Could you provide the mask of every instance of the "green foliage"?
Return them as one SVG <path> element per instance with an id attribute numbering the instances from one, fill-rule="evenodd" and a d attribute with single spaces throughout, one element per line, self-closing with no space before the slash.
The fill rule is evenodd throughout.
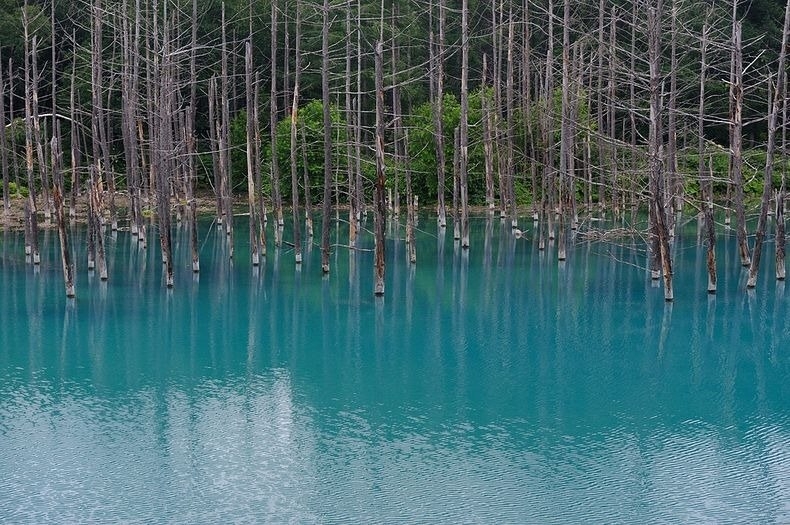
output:
<path id="1" fill-rule="evenodd" d="M 299 150 L 297 156 L 297 168 L 300 184 L 303 180 L 304 168 L 303 155 L 301 150 L 304 133 L 304 143 L 306 147 L 307 170 L 311 188 L 316 188 L 311 192 L 314 199 L 322 197 L 315 189 L 323 187 L 324 169 L 324 159 L 323 138 L 324 134 L 323 117 L 323 104 L 318 100 L 314 100 L 297 110 L 297 146 Z M 277 157 L 280 174 L 280 183 L 284 195 L 288 193 L 284 188 L 290 188 L 290 159 L 291 145 L 290 138 L 291 116 L 281 119 L 277 126 L 276 135 Z M 330 117 L 332 125 L 332 147 L 333 163 L 336 169 L 344 172 L 347 139 L 346 132 L 346 123 L 340 111 L 333 104 L 330 108 Z M 271 145 L 265 147 L 267 159 L 271 162 Z"/>
<path id="2" fill-rule="evenodd" d="M 17 186 L 15 182 L 11 181 L 13 182 L 9 182 L 9 196 L 12 198 L 26 198 L 29 196 L 29 192 L 28 188 L 22 185 Z M 0 184 L 0 196 L 4 194 L 3 190 L 3 186 L 4 185 Z"/>

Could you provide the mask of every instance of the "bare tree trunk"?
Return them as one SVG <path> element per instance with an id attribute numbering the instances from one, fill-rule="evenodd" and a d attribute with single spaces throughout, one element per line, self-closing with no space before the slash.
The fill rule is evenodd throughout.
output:
<path id="1" fill-rule="evenodd" d="M 260 263 L 260 250 L 259 237 L 257 229 L 257 221 L 258 207 L 256 201 L 257 196 L 255 182 L 255 158 L 258 154 L 255 147 L 254 113 L 256 109 L 254 105 L 254 93 L 252 47 L 252 30 L 250 30 L 250 37 L 245 43 L 245 70 L 247 121 L 246 126 L 246 136 L 247 183 L 249 222 L 249 235 L 251 258 L 252 265 L 257 267 Z"/>
<path id="2" fill-rule="evenodd" d="M 730 86 L 731 122 L 731 141 L 730 150 L 731 176 L 735 194 L 736 230 L 740 259 L 742 266 L 750 266 L 751 260 L 747 240 L 744 205 L 744 194 L 742 168 L 743 164 L 742 151 L 742 131 L 743 87 L 742 80 L 743 74 L 741 40 L 741 23 L 734 19 L 733 38 L 733 81 Z"/>
<path id="3" fill-rule="evenodd" d="M 380 296 L 384 294 L 385 284 L 385 204 L 384 137 L 385 128 L 384 119 L 384 99 L 383 76 L 383 46 L 381 40 L 376 44 L 375 57 L 375 80 L 376 102 L 376 170 L 374 235 L 375 239 L 374 268 L 374 294 Z M 329 220 L 325 216 L 324 221 Z"/>
<path id="4" fill-rule="evenodd" d="M 354 112 L 351 93 L 352 57 L 352 38 L 351 11 L 350 7 L 345 9 L 346 15 L 346 52 L 345 75 L 345 94 L 346 166 L 348 181 L 348 198 L 349 208 L 348 212 L 349 232 L 349 245 L 352 249 L 356 247 L 358 231 L 357 212 L 357 203 L 355 162 L 353 158 L 352 125 Z"/>
<path id="5" fill-rule="evenodd" d="M 217 223 L 222 224 L 224 219 L 223 204 L 223 196 L 220 154 L 219 128 L 216 107 L 217 95 L 216 76 L 212 76 L 209 80 L 208 91 L 208 108 L 210 136 L 214 185 L 214 189 L 216 197 L 216 205 Z"/>
<path id="6" fill-rule="evenodd" d="M 678 173 L 677 146 L 677 71 L 678 67 L 677 56 L 677 22 L 678 0 L 673 0 L 671 9 L 670 46 L 670 91 L 669 96 L 667 140 L 668 190 L 672 213 L 668 219 L 670 235 L 674 235 L 675 225 L 675 214 L 681 212 L 683 199 L 682 190 L 682 181 Z"/>
<path id="7" fill-rule="evenodd" d="M 277 107 L 277 40 L 278 8 L 277 1 L 273 0 L 271 4 L 271 80 L 270 103 L 270 124 L 271 164 L 272 190 L 273 203 L 275 215 L 275 244 L 280 247 L 281 241 L 281 229 L 284 223 L 282 204 L 282 196 L 280 186 L 280 179 L 279 160 L 277 154 L 276 133 L 278 108 Z"/>
<path id="8" fill-rule="evenodd" d="M 25 140 L 26 162 L 27 182 L 29 193 L 27 204 L 25 211 L 29 234 L 27 239 L 25 253 L 31 257 L 34 265 L 40 264 L 40 256 L 38 244 L 38 233 L 37 210 L 34 172 L 33 149 L 33 130 L 30 63 L 31 59 L 27 1 L 25 1 L 23 13 L 24 47 L 25 62 L 24 71 L 25 79 L 24 83 L 25 93 Z M 35 49 L 35 42 L 33 48 Z"/>
<path id="9" fill-rule="evenodd" d="M 600 175 L 599 179 L 598 196 L 598 201 L 600 209 L 605 209 L 606 205 L 606 190 L 607 175 L 603 160 L 606 156 L 605 151 L 605 145 L 603 132 L 604 128 L 603 73 L 604 69 L 603 65 L 605 53 L 605 28 L 604 23 L 606 10 L 604 0 L 599 0 L 598 13 L 598 46 L 597 69 L 596 108 L 597 137 L 598 167 Z M 613 197 L 612 209 L 617 205 Z M 616 22 L 611 21 L 612 25 Z M 614 191 L 614 185 L 611 190 Z"/>
<path id="10" fill-rule="evenodd" d="M 412 182 L 411 165 L 408 161 L 405 167 L 405 177 L 407 205 L 406 238 L 409 262 L 412 264 L 416 263 L 416 247 L 415 234 L 416 212 L 414 202 L 414 197 L 412 189 Z M 408 152 L 408 130 L 404 137 L 404 149 Z"/>
<path id="11" fill-rule="evenodd" d="M 702 210 L 707 242 L 707 260 L 708 282 L 707 289 L 708 293 L 716 293 L 717 289 L 716 256 L 715 251 L 716 238 L 715 233 L 715 226 L 713 214 L 713 188 L 711 174 L 705 167 L 705 140 L 704 136 L 705 100 L 705 91 L 707 71 L 707 55 L 709 28 L 707 20 L 703 26 L 700 54 L 700 80 L 698 122 L 697 132 L 698 136 L 698 174 L 703 195 Z"/>
<path id="12" fill-rule="evenodd" d="M 256 215 L 256 226 L 261 255 L 262 257 L 266 257 L 267 253 L 265 225 L 266 225 L 266 208 L 264 199 L 260 192 L 262 177 L 262 165 L 261 154 L 262 142 L 259 113 L 260 108 L 259 97 L 261 84 L 260 79 L 260 74 L 256 71 L 254 85 L 255 83 L 253 106 L 254 106 L 253 119 L 255 150 L 258 152 L 254 159 L 254 167 L 255 185 L 259 193 L 257 201 L 258 205 L 258 212 Z"/>
<path id="13" fill-rule="evenodd" d="M 785 266 L 785 250 L 786 238 L 784 212 L 784 201 L 786 197 L 785 189 L 783 186 L 778 193 L 776 199 L 776 223 L 775 227 L 776 245 L 775 251 L 776 271 L 776 279 L 781 281 L 785 280 L 786 273 Z"/>
<path id="14" fill-rule="evenodd" d="M 438 0 L 438 18 L 439 32 L 435 63 L 435 99 L 433 111 L 435 146 L 437 169 L 437 193 L 438 219 L 440 227 L 446 227 L 445 182 L 445 154 L 444 149 L 443 108 L 444 86 L 443 71 L 444 65 L 445 17 L 444 0 Z"/>
<path id="15" fill-rule="evenodd" d="M 222 9 L 221 81 L 221 123 L 219 127 L 219 151 L 221 175 L 221 183 L 224 215 L 226 219 L 224 223 L 225 231 L 229 241 L 229 258 L 233 257 L 234 250 L 233 245 L 233 226 L 232 193 L 233 183 L 231 179 L 230 142 L 230 117 L 229 96 L 230 80 L 228 70 L 228 54 L 226 32 L 225 5 L 223 1 Z"/>
<path id="16" fill-rule="evenodd" d="M 37 156 L 39 173 L 41 178 L 41 191 L 43 202 L 43 208 L 45 224 L 50 224 L 52 215 L 52 201 L 50 193 L 51 186 L 50 185 L 48 168 L 45 157 L 44 148 L 44 139 L 42 135 L 41 124 L 39 115 L 38 88 L 38 81 L 39 75 L 37 63 L 38 47 L 38 40 L 36 36 L 33 36 L 32 43 L 32 48 L 30 57 L 32 69 L 31 84 L 31 105 L 33 129 L 33 135 Z"/>
<path id="17" fill-rule="evenodd" d="M 492 215 L 495 208 L 495 189 L 493 169 L 493 149 L 491 133 L 492 122 L 491 107 L 490 109 L 491 102 L 486 90 L 486 77 L 488 73 L 487 62 L 487 55 L 483 53 L 483 67 L 481 85 L 481 114 L 483 137 L 485 180 L 486 182 L 486 201 L 488 210 Z"/>
<path id="18" fill-rule="evenodd" d="M 461 43 L 462 52 L 461 67 L 460 119 L 459 130 L 460 149 L 459 162 L 459 182 L 461 213 L 461 245 L 464 249 L 469 247 L 468 189 L 468 121 L 469 105 L 468 101 L 469 51 L 468 10 L 468 0 L 462 0 Z"/>
<path id="19" fill-rule="evenodd" d="M 57 225 L 61 248 L 61 259 L 64 278 L 65 293 L 67 297 L 72 298 L 75 296 L 74 278 L 74 267 L 66 223 L 66 219 L 64 210 L 63 187 L 63 178 L 61 168 L 61 159 L 60 146 L 57 138 L 60 133 L 56 133 L 57 129 L 53 129 L 53 137 L 51 143 L 51 161 L 53 184 L 53 199 L 55 210 Z M 60 126 L 55 121 L 54 123 L 56 128 Z"/>
<path id="20" fill-rule="evenodd" d="M 187 134 L 188 175 L 189 179 L 187 187 L 188 191 L 190 231 L 190 242 L 192 266 L 192 272 L 199 273 L 199 250 L 198 239 L 197 210 L 194 190 L 196 179 L 196 172 L 195 165 L 197 153 L 197 147 L 195 133 L 197 94 L 197 75 L 196 64 L 197 42 L 198 16 L 197 0 L 192 0 L 190 66 L 190 104 L 189 104 L 186 130 Z"/>
<path id="21" fill-rule="evenodd" d="M 609 150 L 609 162 L 610 178 L 612 182 L 612 197 L 614 213 L 624 213 L 624 209 L 621 209 L 620 204 L 622 192 L 619 186 L 619 177 L 618 170 L 616 140 L 616 118 L 615 109 L 617 102 L 617 95 L 615 83 L 616 79 L 616 74 L 615 69 L 617 57 L 616 56 L 616 42 L 617 16 L 616 7 L 612 5 L 610 20 L 610 32 L 608 64 L 608 83 L 607 87 L 608 95 L 608 139 L 610 142 L 607 149 Z"/>
<path id="22" fill-rule="evenodd" d="M 452 211 L 453 225 L 453 236 L 454 240 L 461 240 L 460 195 L 460 127 L 454 129 L 453 179 Z"/>
<path id="23" fill-rule="evenodd" d="M 392 40 L 391 51 L 391 72 L 392 118 L 394 134 L 393 135 L 393 143 L 395 155 L 395 160 L 392 171 L 393 193 L 394 194 L 392 204 L 394 215 L 397 219 L 400 215 L 400 190 L 399 175 L 403 165 L 402 137 L 403 133 L 400 91 L 397 77 L 398 49 L 396 32 L 398 4 L 397 2 L 392 2 L 391 21 Z"/>
<path id="24" fill-rule="evenodd" d="M 755 288 L 761 259 L 763 243 L 766 231 L 767 216 L 773 191 L 773 169 L 776 141 L 776 135 L 779 109 L 784 102 L 783 97 L 785 90 L 785 77 L 786 51 L 790 34 L 790 0 L 786 4 L 782 40 L 779 57 L 777 80 L 773 101 L 770 105 L 768 120 L 768 134 L 762 198 L 756 233 L 752 259 L 749 269 L 749 274 L 746 287 Z"/>
<path id="25" fill-rule="evenodd" d="M 323 0 L 322 47 L 322 63 L 321 74 L 323 115 L 324 177 L 322 212 L 322 273 L 328 273 L 330 268 L 330 236 L 331 214 L 332 158 L 332 150 L 329 81 L 329 36 L 330 22 L 329 15 L 330 5 L 329 0 Z"/>
<path id="26" fill-rule="evenodd" d="M 558 188 L 559 221 L 558 230 L 558 260 L 562 261 L 566 259 L 566 241 L 565 228 L 567 211 L 566 204 L 569 198 L 567 190 L 570 186 L 571 175 L 570 171 L 572 161 L 570 160 L 572 156 L 570 121 L 571 117 L 570 102 L 570 77 L 571 73 L 570 54 L 570 23 L 570 0 L 563 0 L 563 42 L 562 65 L 562 96 L 560 138 L 560 161 Z"/>
<path id="27" fill-rule="evenodd" d="M 671 255 L 669 247 L 669 238 L 663 196 L 664 192 L 663 173 L 661 154 L 662 145 L 661 124 L 662 117 L 660 92 L 661 70 L 660 64 L 661 52 L 661 12 L 650 6 L 648 13 L 649 62 L 650 70 L 650 113 L 649 144 L 651 205 L 654 215 L 654 230 L 653 235 L 657 236 L 659 246 L 660 258 L 664 279 L 664 296 L 666 301 L 672 301 L 674 297 L 673 290 L 673 279 Z"/>
<path id="28" fill-rule="evenodd" d="M 72 50 L 73 54 L 70 89 L 70 107 L 71 131 L 70 135 L 71 141 L 71 184 L 70 207 L 69 215 L 71 220 L 76 220 L 76 200 L 79 193 L 80 181 L 78 166 L 80 162 L 79 139 L 78 125 L 76 114 L 76 41 L 75 34 L 73 31 L 72 36 L 75 46 Z"/>
<path id="29" fill-rule="evenodd" d="M 290 136 L 290 159 L 292 202 L 293 228 L 294 255 L 296 264 L 301 264 L 302 260 L 301 235 L 301 227 L 299 215 L 299 196 L 297 162 L 298 147 L 297 146 L 297 129 L 298 107 L 300 84 L 301 61 L 300 48 L 301 33 L 300 5 L 297 0 L 296 9 L 295 70 L 295 74 L 293 92 L 293 99 L 291 111 Z"/>
<path id="30" fill-rule="evenodd" d="M 3 198 L 4 212 L 7 213 L 10 209 L 10 193 L 7 147 L 6 130 L 5 101 L 5 83 L 3 77 L 2 59 L 0 59 L 0 161 L 2 169 Z"/>
<path id="31" fill-rule="evenodd" d="M 506 134 L 506 190 L 508 198 L 509 208 L 509 214 L 512 228 L 516 228 L 518 224 L 516 195 L 515 194 L 515 171 L 514 148 L 515 119 L 514 110 L 514 23 L 512 9 L 512 5 L 509 11 L 507 55 L 506 76 L 506 95 L 505 95 L 507 123 Z"/>

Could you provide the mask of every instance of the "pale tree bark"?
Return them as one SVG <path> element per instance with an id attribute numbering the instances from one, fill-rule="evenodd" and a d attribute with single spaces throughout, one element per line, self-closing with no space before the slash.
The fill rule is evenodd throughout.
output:
<path id="1" fill-rule="evenodd" d="M 322 273 L 329 273 L 330 267 L 330 239 L 331 211 L 332 163 L 332 148 L 329 81 L 329 55 L 330 5 L 329 0 L 323 0 L 322 47 L 322 61 L 321 74 L 323 117 L 324 181 L 322 211 Z"/>
<path id="2" fill-rule="evenodd" d="M 736 217 L 736 232 L 741 266 L 749 266 L 751 262 L 747 238 L 744 204 L 742 141 L 742 133 L 743 123 L 742 119 L 743 101 L 743 74 L 741 32 L 741 23 L 733 17 L 733 42 L 732 63 L 733 70 L 732 81 L 730 85 L 731 137 L 730 151 L 731 181 L 734 191 L 734 202 Z M 733 10 L 735 18 L 735 8 Z"/>
<path id="3" fill-rule="evenodd" d="M 435 66 L 432 70 L 435 76 L 435 99 L 433 109 L 434 131 L 434 139 L 437 167 L 437 193 L 438 219 L 440 227 L 446 227 L 445 182 L 445 168 L 444 135 L 443 122 L 444 72 L 445 15 L 444 0 L 438 0 L 438 39 L 435 62 Z"/>
<path id="4" fill-rule="evenodd" d="M 460 127 L 454 128 L 453 151 L 453 189 L 452 200 L 453 236 L 454 240 L 461 240 L 460 193 Z"/>
<path id="5" fill-rule="evenodd" d="M 346 135 L 346 167 L 348 182 L 348 199 L 349 245 L 352 249 L 356 247 L 358 233 L 356 180 L 354 153 L 352 139 L 353 133 L 352 124 L 354 111 L 351 92 L 352 68 L 352 40 L 353 34 L 351 20 L 351 11 L 350 6 L 346 10 L 346 37 L 345 41 L 346 47 L 345 78 L 345 111 L 346 121 L 345 125 Z M 298 18 L 298 3 L 297 5 L 297 22 Z"/>
<path id="6" fill-rule="evenodd" d="M 393 137 L 393 146 L 395 159 L 392 172 L 393 192 L 392 207 L 396 220 L 400 215 L 400 184 L 399 180 L 404 158 L 402 141 L 403 132 L 400 89 L 397 77 L 398 57 L 397 26 L 397 2 L 392 2 L 391 25 L 392 37 L 391 54 L 391 82 Z"/>
<path id="7" fill-rule="evenodd" d="M 251 261 L 253 266 L 259 266 L 261 257 L 257 222 L 258 207 L 256 201 L 257 195 L 255 181 L 255 158 L 258 154 L 255 147 L 254 113 L 256 109 L 254 105 L 254 91 L 255 87 L 253 79 L 252 32 L 250 30 L 250 37 L 245 43 L 245 67 L 246 101 L 247 114 L 246 131 L 247 188 L 248 198 L 249 226 L 249 234 Z"/>
<path id="8" fill-rule="evenodd" d="M 223 204 L 223 197 L 220 153 L 219 126 L 216 106 L 217 102 L 217 83 L 216 76 L 212 76 L 209 80 L 208 85 L 208 106 L 209 128 L 210 141 L 212 156 L 212 161 L 214 188 L 216 199 L 215 203 L 216 211 L 217 223 L 221 225 L 224 219 Z"/>
<path id="9" fill-rule="evenodd" d="M 571 175 L 570 171 L 572 163 L 570 159 L 573 155 L 571 143 L 571 126 L 570 89 L 571 75 L 570 52 L 571 48 L 570 39 L 570 0 L 563 0 L 563 41 L 562 64 L 562 97 L 560 135 L 560 149 L 558 191 L 559 218 L 558 227 L 558 260 L 563 262 L 566 258 L 566 239 L 565 230 L 566 226 L 567 204 L 569 200 L 568 189 L 570 185 Z"/>
<path id="10" fill-rule="evenodd" d="M 468 100 L 469 52 L 468 7 L 468 0 L 462 0 L 461 43 L 461 80 L 459 138 L 460 142 L 459 167 L 459 182 L 461 213 L 461 248 L 469 248 L 468 190 L 468 122 L 469 104 Z"/>
<path id="11" fill-rule="evenodd" d="M 34 265 L 40 264 L 40 256 L 38 242 L 38 234 L 37 209 L 35 185 L 33 151 L 33 129 L 30 62 L 30 42 L 28 12 L 28 4 L 25 0 L 23 15 L 24 49 L 25 64 L 24 69 L 25 111 L 25 150 L 27 183 L 29 193 L 25 208 L 26 223 L 28 232 L 25 249 L 26 256 L 30 256 Z"/>
<path id="12" fill-rule="evenodd" d="M 3 76 L 2 60 L 0 57 L 0 161 L 2 169 L 3 198 L 4 212 L 7 213 L 10 209 L 10 193 L 7 144 L 6 131 L 5 100 L 5 82 Z"/>
<path id="13" fill-rule="evenodd" d="M 66 226 L 66 218 L 64 209 L 63 186 L 63 178 L 61 164 L 61 156 L 57 130 L 59 126 L 55 120 L 51 145 L 51 160 L 53 187 L 53 200 L 58 231 L 61 249 L 61 258 L 64 280 L 65 292 L 67 297 L 72 298 L 75 296 L 74 276 L 74 267 L 67 227 Z"/>
<path id="14" fill-rule="evenodd" d="M 276 134 L 278 107 L 277 109 L 277 41 L 278 7 L 276 0 L 272 0 L 271 5 L 271 48 L 270 52 L 271 62 L 270 119 L 271 170 L 273 204 L 275 216 L 275 245 L 281 246 L 281 229 L 284 224 L 280 178 L 279 162 L 277 153 Z"/>
<path id="15" fill-rule="evenodd" d="M 186 143 L 188 162 L 188 175 L 189 179 L 187 187 L 188 191 L 190 234 L 190 242 L 192 266 L 192 272 L 199 273 L 199 254 L 196 200 L 194 192 L 196 177 L 196 168 L 197 146 L 195 132 L 197 93 L 197 74 L 196 63 L 197 43 L 198 13 L 197 0 L 192 0 L 191 32 L 190 67 L 190 101 L 188 111 L 186 131 L 187 132 Z"/>
<path id="16" fill-rule="evenodd" d="M 415 264 L 417 259 L 416 252 L 415 230 L 416 224 L 416 212 L 414 200 L 414 195 L 412 189 L 412 183 L 411 164 L 407 162 L 405 168 L 405 177 L 407 205 L 406 238 L 408 257 L 409 262 Z M 404 138 L 404 149 L 408 152 L 408 131 L 406 131 Z"/>
<path id="17" fill-rule="evenodd" d="M 80 180 L 78 167 L 80 163 L 79 136 L 78 126 L 76 114 L 76 43 L 75 33 L 73 31 L 72 38 L 74 45 L 72 50 L 73 54 L 70 88 L 70 110 L 71 131 L 70 135 L 71 143 L 70 154 L 71 180 L 70 205 L 69 215 L 71 220 L 76 220 L 76 200 L 79 193 Z"/>
<path id="18" fill-rule="evenodd" d="M 384 112 L 383 65 L 383 46 L 380 40 L 375 47 L 375 81 L 376 103 L 376 175 L 374 213 L 374 237 L 375 241 L 374 254 L 374 294 L 380 296 L 384 294 L 385 286 L 385 223 L 386 219 L 385 190 L 385 182 L 384 135 L 385 131 Z"/>
<path id="19" fill-rule="evenodd" d="M 495 189 L 493 167 L 493 147 L 491 133 L 492 121 L 491 102 L 486 90 L 486 77 L 488 74 L 487 54 L 483 54 L 483 67 L 481 85 L 481 114 L 483 138 L 484 158 L 484 166 L 486 186 L 486 202 L 490 215 L 495 208 Z"/>
<path id="20" fill-rule="evenodd" d="M 706 20 L 702 30 L 700 54 L 700 80 L 697 130 L 698 136 L 698 175 L 703 196 L 702 208 L 707 248 L 706 255 L 708 278 L 707 291 L 712 294 L 717 292 L 717 278 L 715 245 L 716 241 L 713 208 L 713 187 L 711 173 L 705 166 L 705 146 L 704 129 L 705 107 L 705 90 L 708 64 L 707 59 L 708 40 L 710 28 Z"/>
<path id="21" fill-rule="evenodd" d="M 756 285 L 766 228 L 767 217 L 773 190 L 773 182 L 774 160 L 776 145 L 776 135 L 779 110 L 784 102 L 783 97 L 785 91 L 786 73 L 785 69 L 786 61 L 786 54 L 790 32 L 790 0 L 786 4 L 781 47 L 779 57 L 777 78 L 773 100 L 770 106 L 768 118 L 768 133 L 762 197 L 752 257 L 746 286 L 753 289 Z"/>
<path id="22" fill-rule="evenodd" d="M 505 189 L 507 193 L 508 211 L 512 229 L 518 226 L 517 207 L 515 192 L 515 170 L 514 147 L 515 122 L 514 105 L 514 19 L 511 5 L 509 12 L 506 75 L 505 112 L 507 119 L 506 138 L 506 160 Z M 468 224 L 467 226 L 467 244 L 468 242 Z M 467 195 L 466 201 L 468 201 L 468 190 Z"/>
<path id="23" fill-rule="evenodd" d="M 295 71 L 293 91 L 293 98 L 290 119 L 290 159 L 291 181 L 293 228 L 294 256 L 296 264 L 301 264 L 302 260 L 301 233 L 301 225 L 299 215 L 299 196 L 297 162 L 298 147 L 297 144 L 297 131 L 298 107 L 300 84 L 301 60 L 300 39 L 301 41 L 301 18 L 300 20 L 301 10 L 300 4 L 297 0 L 296 7 L 296 19 L 295 30 L 296 34 L 295 45 Z"/>
<path id="24" fill-rule="evenodd" d="M 667 194 L 670 201 L 672 214 L 668 217 L 670 234 L 674 236 L 675 224 L 675 214 L 681 212 L 683 199 L 682 190 L 682 181 L 678 173 L 677 142 L 677 72 L 678 68 L 677 49 L 677 32 L 678 0 L 672 0 L 670 27 L 670 90 L 668 100 L 667 145 L 667 165 L 668 171 L 667 182 L 668 190 Z"/>
<path id="25" fill-rule="evenodd" d="M 673 285 L 673 273 L 668 231 L 663 197 L 664 191 L 664 175 L 661 156 L 662 142 L 661 127 L 662 113 L 660 88 L 661 76 L 661 11 L 650 6 L 648 13 L 649 66 L 650 72 L 649 84 L 650 94 L 649 159 L 649 170 L 651 207 L 654 215 L 653 234 L 657 238 L 661 264 L 664 280 L 664 296 L 666 301 L 674 300 Z"/>
<path id="26" fill-rule="evenodd" d="M 260 73 L 256 71 L 255 74 L 253 108 L 254 106 L 253 119 L 255 149 L 257 153 L 254 159 L 254 173 L 255 185 L 259 192 L 257 201 L 258 205 L 258 211 L 256 217 L 256 225 L 261 257 L 266 257 L 267 253 L 266 236 L 266 210 L 265 201 L 260 193 L 262 177 L 262 160 L 261 156 L 262 146 L 262 140 L 260 122 L 260 104 L 259 100 L 261 83 L 260 78 Z"/>
<path id="27" fill-rule="evenodd" d="M 312 216 L 313 216 L 312 207 L 311 182 L 309 176 L 306 138 L 306 124 L 302 120 L 300 132 L 301 140 L 301 149 L 303 164 L 303 179 L 305 202 L 305 231 L 310 243 L 314 235 L 313 223 Z"/>
<path id="28" fill-rule="evenodd" d="M 37 62 L 38 50 L 38 40 L 36 36 L 33 36 L 32 43 L 32 48 L 30 57 L 32 70 L 30 87 L 31 91 L 31 113 L 33 128 L 33 136 L 38 162 L 38 169 L 41 180 L 41 192 L 43 203 L 42 202 L 45 224 L 47 225 L 51 223 L 52 213 L 52 201 L 50 193 L 50 189 L 49 173 L 44 151 L 44 140 L 41 128 L 41 120 L 39 116 L 39 103 L 38 82 L 39 74 Z"/>
<path id="29" fill-rule="evenodd" d="M 222 29 L 220 95 L 220 104 L 221 122 L 219 128 L 219 156 L 221 175 L 222 208 L 225 219 L 224 223 L 225 231 L 229 241 L 229 257 L 233 258 L 233 232 L 232 187 L 230 159 L 230 115 L 229 98 L 230 80 L 228 70 L 228 51 L 225 9 L 225 3 L 222 2 L 222 20 L 221 25 Z"/>
<path id="30" fill-rule="evenodd" d="M 548 0 L 547 39 L 547 47 L 545 69 L 544 103 L 543 124 L 544 154 L 543 158 L 544 176 L 543 188 L 544 202 L 543 208 L 546 215 L 546 223 L 547 235 L 549 239 L 554 239 L 553 225 L 554 203 L 555 198 L 554 191 L 556 173 L 554 167 L 554 158 L 555 152 L 554 135 L 553 99 L 554 84 L 553 80 L 554 58 L 554 7 L 553 0 Z"/>

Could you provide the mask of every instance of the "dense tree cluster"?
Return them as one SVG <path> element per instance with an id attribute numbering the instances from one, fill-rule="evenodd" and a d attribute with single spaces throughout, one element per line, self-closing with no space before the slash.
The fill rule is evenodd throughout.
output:
<path id="1" fill-rule="evenodd" d="M 90 0 L 55 2 L 0 0 L 0 46 L 3 189 L 6 206 L 13 192 L 27 191 L 31 251 L 35 254 L 35 230 L 39 206 L 46 220 L 58 214 L 56 193 L 74 209 L 80 195 L 87 195 L 92 256 L 102 265 L 100 226 L 106 216 L 117 227 L 116 195 L 128 195 L 129 209 L 121 214 L 145 243 L 144 215 L 153 210 L 161 220 L 163 258 L 169 259 L 169 218 L 172 211 L 194 217 L 194 191 L 209 188 L 216 194 L 217 215 L 231 238 L 234 194 L 248 194 L 255 258 L 265 254 L 264 221 L 269 207 L 281 227 L 285 194 L 296 213 L 305 208 L 307 234 L 311 234 L 311 205 L 348 205 L 352 247 L 358 218 L 371 203 L 379 175 L 386 186 L 387 205 L 396 216 L 405 203 L 409 217 L 416 197 L 435 204 L 443 225 L 449 208 L 464 244 L 468 205 L 481 204 L 517 225 L 519 209 L 529 205 L 543 236 L 559 235 L 560 258 L 564 258 L 564 231 L 576 224 L 580 213 L 635 214 L 641 205 L 648 204 L 656 273 L 671 277 L 668 248 L 676 216 L 687 202 L 702 210 L 721 204 L 735 212 L 744 264 L 752 264 L 745 242 L 744 198 L 761 195 L 767 210 L 775 189 L 784 189 L 785 107 L 783 5 L 776 0 L 725 4 L 685 0 L 639 2 L 559 0 L 358 2 L 302 0 Z M 328 255 L 327 221 L 323 222 L 322 246 Z"/>

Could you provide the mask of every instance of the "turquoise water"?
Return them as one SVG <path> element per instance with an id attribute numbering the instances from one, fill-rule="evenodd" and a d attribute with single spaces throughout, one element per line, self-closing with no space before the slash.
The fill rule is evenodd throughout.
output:
<path id="1" fill-rule="evenodd" d="M 472 248 L 465 253 L 426 216 L 419 225 L 417 266 L 409 268 L 403 243 L 388 240 L 386 297 L 373 299 L 372 252 L 335 247 L 329 278 L 321 276 L 319 250 L 314 246 L 297 272 L 290 249 L 270 247 L 264 266 L 255 271 L 248 261 L 244 218 L 237 221 L 235 260 L 229 261 L 224 238 L 208 222 L 201 225 L 201 274 L 191 274 L 185 231 L 176 232 L 176 288 L 165 290 L 156 238 L 142 252 L 126 231 L 108 239 L 110 282 L 89 277 L 80 250 L 76 301 L 65 300 L 56 234 L 45 234 L 41 269 L 24 264 L 22 236 L 9 231 L 0 236 L 0 523 L 138 522 L 145 523 L 785 523 L 790 522 L 790 292 L 774 280 L 770 255 L 755 293 L 747 293 L 732 235 L 719 238 L 719 294 L 707 296 L 704 253 L 691 222 L 676 241 L 676 302 L 668 306 L 648 278 L 643 244 L 576 242 L 563 266 L 529 238 L 517 240 L 498 221 L 472 220 Z M 403 233 L 391 224 L 391 240 Z"/>

